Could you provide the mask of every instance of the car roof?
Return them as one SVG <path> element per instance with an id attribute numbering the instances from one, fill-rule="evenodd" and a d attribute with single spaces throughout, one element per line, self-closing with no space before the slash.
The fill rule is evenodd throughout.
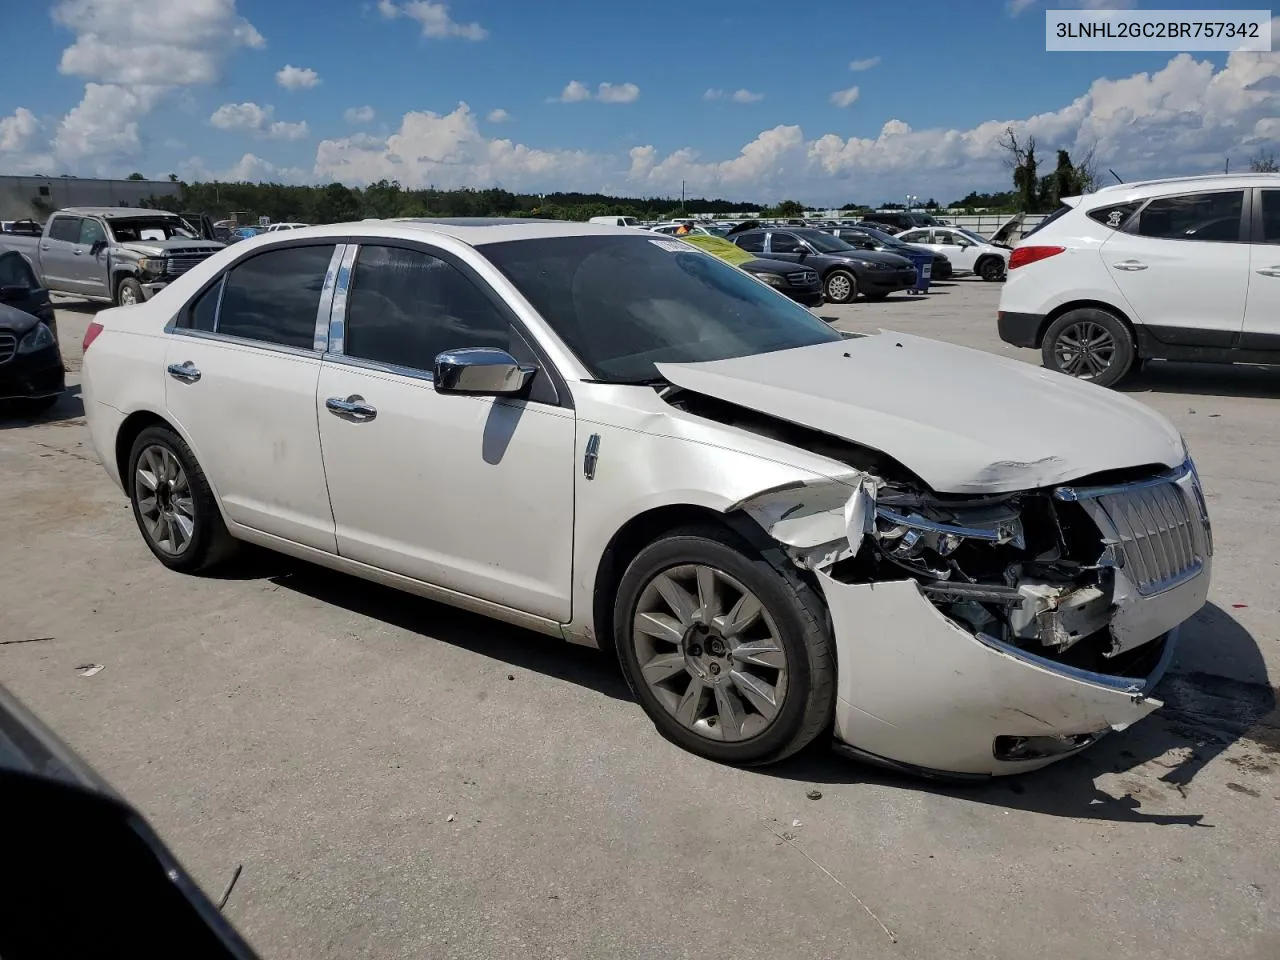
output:
<path id="1" fill-rule="evenodd" d="M 1210 174 L 1113 184 L 1102 187 L 1083 198 L 1091 208 L 1093 198 L 1102 198 L 1107 203 L 1114 203 L 1118 198 L 1141 199 L 1166 193 L 1182 185 L 1201 190 L 1213 190 L 1237 188 L 1270 184 L 1280 187 L 1280 173 L 1242 173 L 1238 174 Z"/>
<path id="2" fill-rule="evenodd" d="M 276 242 L 292 242 L 310 237 L 383 237 L 405 239 L 428 239 L 434 237 L 447 237 L 470 246 L 518 240 L 587 236 L 643 236 L 634 228 L 609 225 L 524 218 L 398 218 L 384 219 L 370 218 L 361 221 L 303 227 L 290 231 L 261 232 L 252 242 L 264 246 Z"/>
<path id="3" fill-rule="evenodd" d="M 54 215 L 96 216 L 108 219 L 150 218 L 157 217 L 175 218 L 179 216 L 168 211 L 139 208 L 92 206 L 68 207 L 55 211 Z"/>

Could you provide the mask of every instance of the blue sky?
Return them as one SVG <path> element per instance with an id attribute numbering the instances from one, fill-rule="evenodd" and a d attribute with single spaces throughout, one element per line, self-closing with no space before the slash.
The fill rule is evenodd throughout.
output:
<path id="1" fill-rule="evenodd" d="M 640 6 L 585 0 L 451 0 L 183 0 L 168 5 L 134 0 L 10 0 L 5 13 L 10 36 L 23 37 L 21 57 L 0 60 L 0 172 L 158 175 L 362 183 L 385 175 L 408 184 L 501 186 L 531 190 L 574 189 L 672 195 L 686 179 L 691 192 L 764 200 L 790 196 L 812 203 L 883 200 L 910 192 L 947 201 L 972 190 L 1003 189 L 1008 179 L 993 143 L 1007 124 L 1049 147 L 1086 150 L 1130 177 L 1218 169 L 1226 155 L 1239 165 L 1280 138 L 1280 54 L 1046 53 L 1042 2 L 1035 0 L 923 0 L 895 5 L 822 0 L 800 5 L 764 0 L 711 4 L 655 0 Z M 1163 0 L 1159 8 L 1212 6 Z"/>

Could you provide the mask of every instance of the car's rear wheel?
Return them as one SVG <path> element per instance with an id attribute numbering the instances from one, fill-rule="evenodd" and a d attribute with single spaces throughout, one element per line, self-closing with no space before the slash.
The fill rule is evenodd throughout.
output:
<path id="1" fill-rule="evenodd" d="M 760 764 L 778 761 L 809 744 L 831 720 L 835 689 L 834 651 L 823 606 L 811 588 L 799 578 L 780 571 L 729 533 L 715 528 L 694 528 L 670 533 L 642 550 L 629 566 L 620 583 L 614 614 L 615 641 L 627 679 L 647 714 L 666 738 L 693 753 L 728 764 Z"/>
<path id="2" fill-rule="evenodd" d="M 189 447 L 172 429 L 154 425 L 143 430 L 134 441 L 128 463 L 127 488 L 136 522 L 145 542 L 159 561 L 170 569 L 191 573 L 212 567 L 232 553 L 236 543 L 227 530 L 205 476 Z"/>
<path id="3" fill-rule="evenodd" d="M 1004 261 L 998 256 L 986 256 L 978 263 L 976 271 L 983 280 L 989 282 L 995 282 L 1004 278 L 1005 272 Z"/>
<path id="4" fill-rule="evenodd" d="M 1045 333 L 1042 348 L 1043 364 L 1050 369 L 1106 387 L 1115 385 L 1128 373 L 1134 362 L 1136 350 L 1130 331 L 1122 321 L 1111 313 L 1095 308 L 1079 308 L 1067 312 L 1053 322 Z"/>
<path id="5" fill-rule="evenodd" d="M 124 278 L 118 286 L 116 299 L 119 306 L 129 306 L 143 302 L 145 297 L 142 287 L 137 280 L 130 278 Z"/>
<path id="6" fill-rule="evenodd" d="M 835 270 L 828 274 L 825 283 L 825 298 L 830 302 L 841 304 L 853 302 L 857 297 L 858 289 L 856 277 L 852 273 L 842 270 Z"/>

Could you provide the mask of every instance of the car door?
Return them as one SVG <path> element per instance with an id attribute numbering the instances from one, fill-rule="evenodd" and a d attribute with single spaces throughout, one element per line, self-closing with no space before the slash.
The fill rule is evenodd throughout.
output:
<path id="1" fill-rule="evenodd" d="M 1261 188 L 1254 190 L 1254 201 L 1250 250 L 1250 267 L 1245 314 L 1239 346 L 1246 349 L 1280 350 L 1280 188 Z"/>
<path id="2" fill-rule="evenodd" d="M 74 251 L 78 245 L 82 218 L 68 215 L 54 215 L 45 234 L 40 241 L 39 247 L 40 253 L 39 262 L 44 282 L 56 289 L 71 292 L 80 292 L 74 285 L 75 261 Z"/>
<path id="3" fill-rule="evenodd" d="M 948 257 L 956 270 L 971 272 L 975 269 L 979 249 L 972 241 L 949 229 L 933 228 L 930 232 L 930 249 L 936 254 L 940 253 Z"/>
<path id="4" fill-rule="evenodd" d="M 318 397 L 321 439 L 340 556 L 561 623 L 570 619 L 576 422 L 567 392 L 555 390 L 550 369 L 542 364 L 527 399 L 436 393 L 433 378 L 435 357 L 446 349 L 497 346 L 523 362 L 537 361 L 505 303 L 462 260 L 429 245 L 386 242 L 361 245 L 349 272 L 345 264 L 335 300 L 334 336 L 322 365 Z"/>
<path id="5" fill-rule="evenodd" d="M 1104 265 L 1127 305 L 1131 319 L 1146 326 L 1155 339 L 1176 346 L 1228 347 L 1235 343 L 1244 322 L 1246 291 L 1250 284 L 1250 255 L 1243 189 L 1182 194 L 1152 199 L 1119 230 L 1109 232 L 1098 250 Z"/>
<path id="6" fill-rule="evenodd" d="M 48 290 L 41 284 L 23 255 L 16 251 L 0 253 L 0 302 L 40 318 L 53 329 L 56 337 L 54 314 Z"/>
<path id="7" fill-rule="evenodd" d="M 799 262 L 808 251 L 804 244 L 793 234 L 783 231 L 770 231 L 768 235 L 768 256 L 774 259 Z"/>
<path id="8" fill-rule="evenodd" d="M 86 217 L 81 220 L 78 242 L 72 251 L 71 278 L 77 291 L 92 297 L 110 297 L 112 292 L 108 286 L 107 267 L 108 255 L 107 251 L 108 235 L 105 225 L 96 218 Z"/>
<path id="9" fill-rule="evenodd" d="M 194 450 L 229 519 L 259 531 L 333 554 L 336 548 L 316 415 L 316 390 L 341 244 L 313 240 L 269 247 L 241 258 L 191 301 L 176 319 L 166 356 L 168 412 Z"/>

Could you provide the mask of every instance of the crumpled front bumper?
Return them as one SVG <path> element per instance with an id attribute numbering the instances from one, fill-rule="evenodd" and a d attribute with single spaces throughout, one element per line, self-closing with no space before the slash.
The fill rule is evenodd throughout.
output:
<path id="1" fill-rule="evenodd" d="M 1163 705 L 1149 694 L 1170 663 L 1177 635 L 1172 623 L 1150 637 L 1155 642 L 1167 630 L 1159 660 L 1147 676 L 1138 678 L 1106 675 L 1073 668 L 970 632 L 943 615 L 911 580 L 858 584 L 842 583 L 819 571 L 817 575 L 830 610 L 839 666 L 835 727 L 836 739 L 860 756 L 928 775 L 979 776 L 1017 773 L 1035 769 L 1082 749 L 1110 730 L 1123 729 Z M 1208 569 L 1165 594 L 1144 599 L 1150 624 L 1160 624 L 1164 609 L 1176 623 L 1187 609 L 1198 609 L 1207 595 L 1209 574 Z"/>

